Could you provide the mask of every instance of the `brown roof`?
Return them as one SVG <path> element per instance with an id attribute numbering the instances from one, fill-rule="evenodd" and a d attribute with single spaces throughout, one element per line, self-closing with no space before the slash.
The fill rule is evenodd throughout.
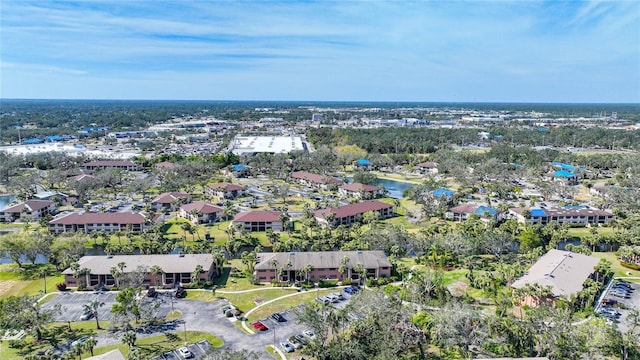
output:
<path id="1" fill-rule="evenodd" d="M 437 164 L 435 162 L 431 162 L 427 161 L 429 162 L 424 162 L 416 165 L 419 167 L 431 169 L 437 168 Z"/>
<path id="2" fill-rule="evenodd" d="M 291 178 L 296 179 L 302 179 L 318 184 L 340 184 L 343 182 L 339 179 L 331 176 L 325 176 L 311 173 L 304 171 L 300 171 L 291 173 Z"/>
<path id="3" fill-rule="evenodd" d="M 350 191 L 359 191 L 374 192 L 378 191 L 378 188 L 374 186 L 360 183 L 352 183 L 350 184 L 346 184 L 340 187 L 342 189 Z"/>
<path id="4" fill-rule="evenodd" d="M 73 180 L 78 181 L 83 181 L 92 180 L 96 179 L 96 177 L 92 175 L 86 174 L 81 174 L 74 177 L 73 176 Z"/>
<path id="5" fill-rule="evenodd" d="M 210 203 L 202 201 L 197 201 L 199 202 L 195 202 L 181 206 L 184 211 L 189 212 L 195 210 L 199 211 L 203 214 L 207 214 L 216 213 L 223 211 L 223 209 Z"/>
<path id="6" fill-rule="evenodd" d="M 153 198 L 152 203 L 170 204 L 175 200 L 179 198 L 183 199 L 187 199 L 191 196 L 190 195 L 186 193 L 176 192 L 166 192 L 168 193 L 163 193 L 159 195 L 154 199 Z"/>
<path id="7" fill-rule="evenodd" d="M 346 205 L 335 208 L 331 208 L 323 209 L 319 210 L 314 213 L 315 217 L 322 218 L 325 214 L 334 213 L 336 218 L 340 218 L 357 215 L 365 213 L 369 211 L 378 211 L 389 208 L 394 207 L 391 205 L 383 202 L 377 201 L 365 201 Z"/>
<path id="8" fill-rule="evenodd" d="M 50 221 L 49 224 L 61 224 L 65 225 L 82 224 L 144 224 L 145 220 L 144 216 L 138 213 L 90 213 L 92 212 L 84 213 L 76 213 L 74 212 Z"/>
<path id="9" fill-rule="evenodd" d="M 100 160 L 98 161 L 93 161 L 85 163 L 84 166 L 93 166 L 114 167 L 121 167 L 136 166 L 136 164 L 131 161 L 127 160 Z"/>
<path id="10" fill-rule="evenodd" d="M 164 168 L 171 169 L 177 167 L 177 165 L 173 163 L 167 161 L 163 161 L 154 165 L 155 168 Z"/>
<path id="11" fill-rule="evenodd" d="M 453 213 L 470 214 L 474 213 L 477 207 L 477 205 L 476 204 L 466 203 L 467 204 L 462 204 L 455 207 L 452 207 L 449 211 Z"/>
<path id="12" fill-rule="evenodd" d="M 237 214 L 234 218 L 232 222 L 275 222 L 280 221 L 280 215 L 283 213 L 279 211 L 261 210 L 256 210 L 254 211 L 242 212 Z"/>
<path id="13" fill-rule="evenodd" d="M 26 209 L 27 211 L 31 212 L 40 210 L 49 207 L 54 202 L 45 200 L 28 200 L 18 204 L 1 210 L 1 212 L 10 213 L 20 213 Z"/>
<path id="14" fill-rule="evenodd" d="M 274 269 L 272 260 L 277 260 L 279 268 L 291 262 L 290 270 L 300 270 L 308 264 L 310 264 L 315 268 L 339 268 L 342 264 L 342 259 L 346 257 L 349 258 L 348 267 L 352 268 L 360 263 L 366 268 L 391 267 L 391 264 L 383 251 L 375 250 L 377 251 L 337 251 L 315 252 L 293 252 L 257 253 L 257 263 L 254 269 Z"/>
<path id="15" fill-rule="evenodd" d="M 216 190 L 230 191 L 234 191 L 243 190 L 243 187 L 239 185 L 226 182 L 219 182 L 221 183 L 217 183 L 209 185 L 209 188 Z"/>

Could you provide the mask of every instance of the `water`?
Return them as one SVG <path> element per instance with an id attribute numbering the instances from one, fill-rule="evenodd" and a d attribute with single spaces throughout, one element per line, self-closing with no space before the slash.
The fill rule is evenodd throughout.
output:
<path id="1" fill-rule="evenodd" d="M 407 182 L 389 179 L 382 179 L 378 178 L 374 186 L 382 185 L 387 191 L 389 196 L 393 198 L 399 199 L 403 198 L 403 194 L 405 190 L 416 185 L 417 184 Z M 353 182 L 353 177 L 348 177 L 347 179 L 349 183 Z"/>
<path id="2" fill-rule="evenodd" d="M 4 209 L 9 204 L 16 200 L 15 196 L 11 195 L 1 195 L 0 198 L 0 209 Z"/>

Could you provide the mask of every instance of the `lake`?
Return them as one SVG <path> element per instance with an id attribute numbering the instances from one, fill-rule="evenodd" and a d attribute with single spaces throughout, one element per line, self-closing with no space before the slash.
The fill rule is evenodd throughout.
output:
<path id="1" fill-rule="evenodd" d="M 400 181 L 389 179 L 382 179 L 378 178 L 376 181 L 375 186 L 381 185 L 387 190 L 390 197 L 399 199 L 403 198 L 403 194 L 405 190 L 411 187 L 417 185 L 409 182 Z M 353 177 L 346 177 L 349 183 L 353 182 Z"/>

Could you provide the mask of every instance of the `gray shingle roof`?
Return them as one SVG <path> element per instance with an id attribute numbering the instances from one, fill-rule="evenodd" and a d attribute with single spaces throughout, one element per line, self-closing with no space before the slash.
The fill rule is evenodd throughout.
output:
<path id="1" fill-rule="evenodd" d="M 550 286 L 554 296 L 567 296 L 577 293 L 583 289 L 583 284 L 588 277 L 594 272 L 594 267 L 601 261 L 596 257 L 584 255 L 567 251 L 552 249 L 544 255 L 529 269 L 527 273 L 511 285 L 515 288 L 521 288 L 528 284 L 538 284 L 542 286 Z"/>
<path id="2" fill-rule="evenodd" d="M 91 274 L 110 274 L 110 269 L 117 266 L 120 262 L 124 262 L 126 265 L 124 272 L 130 272 L 141 266 L 149 269 L 156 264 L 166 273 L 189 273 L 193 272 L 198 264 L 202 265 L 203 269 L 206 271 L 213 265 L 213 254 L 170 254 L 168 255 L 125 255 L 103 256 L 84 256 L 78 260 L 79 268 L 86 268 L 90 270 Z M 62 274 L 73 274 L 73 270 L 67 268 Z"/>
<path id="3" fill-rule="evenodd" d="M 390 263 L 383 251 L 328 251 L 326 252 L 293 252 L 263 253 L 258 253 L 256 269 L 275 269 L 271 263 L 273 259 L 277 260 L 279 268 L 288 263 L 291 263 L 290 270 L 300 270 L 309 263 L 315 268 L 339 268 L 342 264 L 342 259 L 347 256 L 350 260 L 347 264 L 348 268 L 353 268 L 356 264 L 360 263 L 366 268 L 392 267 Z"/>

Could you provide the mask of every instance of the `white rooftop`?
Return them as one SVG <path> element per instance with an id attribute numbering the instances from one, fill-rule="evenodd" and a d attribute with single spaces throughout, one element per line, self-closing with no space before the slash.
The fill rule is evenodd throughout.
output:
<path id="1" fill-rule="evenodd" d="M 304 151 L 301 136 L 236 136 L 232 145 L 232 152 L 237 155 L 256 153 L 266 153 L 281 154 L 295 152 Z"/>

